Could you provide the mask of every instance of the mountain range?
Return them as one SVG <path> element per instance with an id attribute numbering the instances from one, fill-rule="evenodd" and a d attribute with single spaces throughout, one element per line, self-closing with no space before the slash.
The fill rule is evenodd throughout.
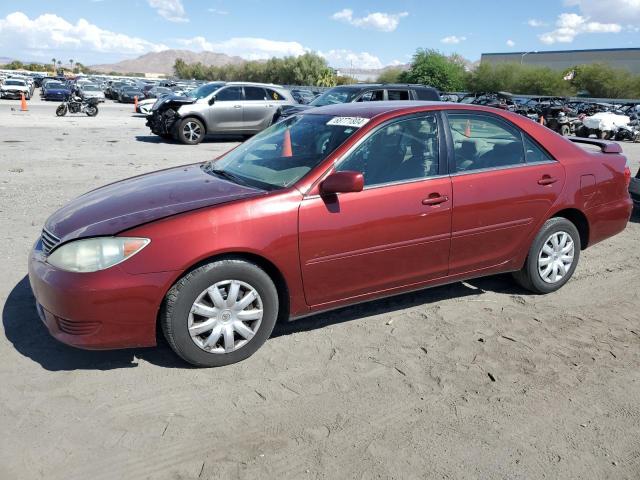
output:
<path id="1" fill-rule="evenodd" d="M 188 50 L 171 49 L 158 52 L 147 53 L 137 58 L 125 60 L 117 63 L 97 65 L 90 66 L 91 69 L 104 73 L 114 72 L 123 73 L 153 73 L 169 75 L 173 74 L 173 69 L 176 59 L 180 58 L 189 64 L 199 62 L 206 66 L 220 66 L 232 64 L 240 64 L 245 61 L 240 57 L 207 51 L 199 52 L 195 52 Z"/>

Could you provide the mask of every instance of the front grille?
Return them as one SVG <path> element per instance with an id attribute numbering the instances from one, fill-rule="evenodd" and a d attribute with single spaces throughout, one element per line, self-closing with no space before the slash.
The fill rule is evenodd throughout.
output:
<path id="1" fill-rule="evenodd" d="M 43 248 L 43 252 L 47 255 L 60 243 L 60 239 L 45 229 L 42 230 L 41 239 Z"/>
<path id="2" fill-rule="evenodd" d="M 99 328 L 100 324 L 99 322 L 89 321 L 73 321 L 65 319 L 59 317 L 55 317 L 57 322 L 59 330 L 66 334 L 73 335 L 88 335 L 93 333 Z"/>

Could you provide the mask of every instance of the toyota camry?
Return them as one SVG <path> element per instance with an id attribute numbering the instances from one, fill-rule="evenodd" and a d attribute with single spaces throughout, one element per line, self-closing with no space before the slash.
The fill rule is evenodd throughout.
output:
<path id="1" fill-rule="evenodd" d="M 603 141 L 564 138 L 525 117 L 488 107 L 432 102 L 383 102 L 362 104 L 343 104 L 314 108 L 280 121 L 216 160 L 146 174 L 100 188 L 77 198 L 49 217 L 30 257 L 29 276 L 40 316 L 53 337 L 65 343 L 90 350 L 153 346 L 160 328 L 176 354 L 197 366 L 221 366 L 248 358 L 268 339 L 277 321 L 289 321 L 315 313 L 396 294 L 492 274 L 511 272 L 520 286 L 536 294 L 553 293 L 569 281 L 579 263 L 581 251 L 624 230 L 633 207 L 628 191 L 631 174 L 619 145 Z"/>

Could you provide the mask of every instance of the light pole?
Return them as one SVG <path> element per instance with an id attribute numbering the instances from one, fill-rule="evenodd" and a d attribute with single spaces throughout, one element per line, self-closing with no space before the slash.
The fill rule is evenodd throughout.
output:
<path id="1" fill-rule="evenodd" d="M 529 54 L 535 54 L 539 52 L 537 51 L 528 51 L 530 52 L 523 53 L 521 56 L 521 60 L 520 64 L 522 65 L 523 63 L 524 57 Z"/>

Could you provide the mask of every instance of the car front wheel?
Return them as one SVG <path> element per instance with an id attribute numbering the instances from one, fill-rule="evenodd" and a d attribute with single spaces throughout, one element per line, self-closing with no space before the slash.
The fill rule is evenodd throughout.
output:
<path id="1" fill-rule="evenodd" d="M 522 270 L 514 273 L 515 280 L 523 287 L 535 293 L 544 294 L 556 291 L 569 281 L 577 266 L 581 249 L 581 242 L 579 233 L 575 225 L 565 218 L 557 217 L 548 220 L 537 234 L 529 251 L 527 259 Z"/>
<path id="2" fill-rule="evenodd" d="M 167 294 L 160 320 L 165 337 L 172 348 L 182 359 L 196 366 L 213 367 L 228 365 L 246 359 L 258 350 L 270 336 L 277 320 L 279 307 L 277 290 L 271 278 L 257 265 L 241 260 L 229 259 L 214 262 L 196 269 L 177 282 Z"/>
<path id="3" fill-rule="evenodd" d="M 182 120 L 179 124 L 177 132 L 177 136 L 180 142 L 184 144 L 193 145 L 199 144 L 204 139 L 205 129 L 201 121 L 195 118 L 187 118 Z"/>

